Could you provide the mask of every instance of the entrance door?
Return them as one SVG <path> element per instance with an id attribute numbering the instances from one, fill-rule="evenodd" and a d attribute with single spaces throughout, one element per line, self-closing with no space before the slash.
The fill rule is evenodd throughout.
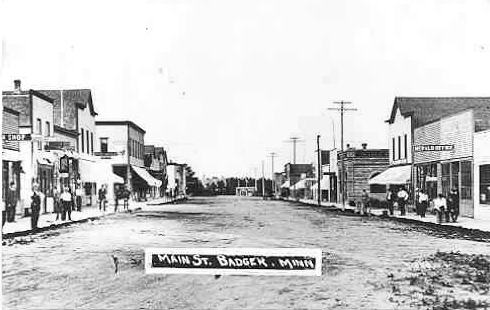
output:
<path id="1" fill-rule="evenodd" d="M 460 214 L 463 216 L 473 217 L 474 215 L 473 197 L 472 182 L 472 161 L 461 161 L 460 170 Z"/>

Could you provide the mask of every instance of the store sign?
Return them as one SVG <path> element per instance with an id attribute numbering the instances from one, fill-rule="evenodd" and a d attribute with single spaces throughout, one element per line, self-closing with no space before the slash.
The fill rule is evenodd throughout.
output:
<path id="1" fill-rule="evenodd" d="M 62 173 L 69 173 L 69 157 L 66 155 L 65 155 L 60 158 L 60 163 L 59 172 Z"/>
<path id="2" fill-rule="evenodd" d="M 103 156 L 105 157 L 116 156 L 120 153 L 116 152 L 94 152 L 94 155 L 97 156 Z"/>
<path id="3" fill-rule="evenodd" d="M 49 141 L 45 147 L 45 150 L 49 151 L 50 150 L 60 150 L 71 151 L 75 151 L 75 147 L 73 146 L 71 146 L 70 142 L 64 141 Z"/>
<path id="4" fill-rule="evenodd" d="M 32 138 L 31 134 L 2 134 L 2 137 L 3 141 L 31 141 L 32 139 Z"/>
<path id="5" fill-rule="evenodd" d="M 248 275 L 321 276 L 322 264 L 322 254 L 321 249 L 275 248 L 267 249 L 247 248 L 161 248 L 159 249 L 151 248 L 145 250 L 145 268 L 146 274 L 195 274 L 224 275 Z"/>
<path id="6" fill-rule="evenodd" d="M 414 152 L 423 152 L 442 151 L 453 151 L 454 149 L 454 145 L 418 145 L 414 146 Z"/>

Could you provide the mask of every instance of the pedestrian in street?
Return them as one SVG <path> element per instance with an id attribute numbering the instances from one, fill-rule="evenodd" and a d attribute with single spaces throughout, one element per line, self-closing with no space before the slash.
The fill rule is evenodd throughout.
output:
<path id="1" fill-rule="evenodd" d="M 71 222 L 72 196 L 67 185 L 65 186 L 60 198 L 62 205 L 62 216 L 60 220 L 65 221 L 68 214 L 68 220 L 70 220 Z"/>
<path id="2" fill-rule="evenodd" d="M 76 200 L 76 211 L 81 212 L 82 202 L 82 189 L 80 185 L 79 184 L 76 188 L 75 192 Z"/>
<path id="3" fill-rule="evenodd" d="M 446 209 L 447 211 L 447 203 L 446 199 L 442 194 L 438 194 L 438 197 L 433 200 L 434 208 L 435 212 L 436 210 L 437 221 L 440 225 L 442 223 L 443 219 L 443 214 L 444 216 Z"/>
<path id="4" fill-rule="evenodd" d="M 16 208 L 18 201 L 17 196 L 17 192 L 16 187 L 14 182 L 11 182 L 10 185 L 9 189 L 7 191 L 6 200 L 6 204 L 7 222 L 15 222 L 15 218 Z"/>
<path id="5" fill-rule="evenodd" d="M 365 189 L 364 188 L 361 197 L 361 215 L 367 214 L 368 212 L 369 198 L 370 200 L 369 195 Z"/>
<path id="6" fill-rule="evenodd" d="M 420 215 L 423 219 L 424 218 L 428 207 L 428 196 L 422 189 L 419 193 L 418 198 L 418 202 L 420 206 Z"/>
<path id="7" fill-rule="evenodd" d="M 403 186 L 399 191 L 397 195 L 398 200 L 398 204 L 400 209 L 401 216 L 405 216 L 406 214 L 406 203 L 408 202 L 409 196 L 407 192 Z"/>
<path id="8" fill-rule="evenodd" d="M 56 213 L 56 217 L 55 221 L 58 221 L 62 212 L 62 208 L 60 198 L 60 193 L 56 186 L 54 186 L 53 193 L 54 212 Z"/>
<path id="9" fill-rule="evenodd" d="M 115 198 L 114 212 L 118 212 L 119 200 L 122 196 L 122 188 L 120 187 L 119 186 L 115 192 L 114 198 Z"/>
<path id="10" fill-rule="evenodd" d="M 458 192 L 456 188 L 453 188 L 450 193 L 448 199 L 448 205 L 451 218 L 453 222 L 456 222 L 459 215 L 459 196 Z"/>
<path id="11" fill-rule="evenodd" d="M 390 189 L 388 189 L 386 196 L 387 206 L 389 213 L 392 216 L 394 213 L 394 195 L 392 190 Z"/>
<path id="12" fill-rule="evenodd" d="M 41 194 L 39 191 L 39 187 L 36 183 L 33 186 L 33 192 L 31 198 L 31 229 L 33 230 L 37 230 L 38 226 L 38 221 L 40 212 L 41 200 Z"/>

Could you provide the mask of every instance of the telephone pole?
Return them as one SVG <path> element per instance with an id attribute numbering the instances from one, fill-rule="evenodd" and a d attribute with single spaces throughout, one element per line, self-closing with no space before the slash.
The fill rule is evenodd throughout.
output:
<path id="1" fill-rule="evenodd" d="M 300 140 L 300 138 L 298 137 L 292 137 L 288 140 L 284 142 L 289 142 L 293 144 L 293 164 L 296 164 L 296 147 L 297 143 L 302 142 L 304 142 L 304 140 Z"/>
<path id="2" fill-rule="evenodd" d="M 269 155 L 269 156 L 271 159 L 271 170 L 272 188 L 273 195 L 275 198 L 276 192 L 275 184 L 274 169 L 274 158 L 278 155 L 274 152 L 271 152 Z"/>
<path id="3" fill-rule="evenodd" d="M 265 197 L 265 185 L 264 170 L 264 162 L 262 159 L 262 195 L 264 199 Z"/>
<path id="4" fill-rule="evenodd" d="M 341 168 L 342 172 L 340 180 L 341 180 L 342 196 L 342 200 L 343 210 L 345 210 L 345 192 L 346 188 L 345 183 L 345 173 L 344 156 L 345 158 L 344 149 L 344 112 L 347 111 L 357 111 L 357 109 L 355 108 L 346 108 L 345 105 L 348 104 L 352 104 L 352 102 L 342 101 L 338 101 L 333 103 L 336 104 L 340 105 L 340 108 L 328 108 L 328 110 L 331 110 L 340 111 L 341 121 Z"/>
<path id="5" fill-rule="evenodd" d="M 318 206 L 321 206 L 321 167 L 322 169 L 320 145 L 319 143 L 320 141 L 320 135 L 317 135 L 317 156 L 318 160 L 317 175 L 317 182 L 318 188 L 317 186 L 318 196 L 317 200 L 318 202 Z"/>

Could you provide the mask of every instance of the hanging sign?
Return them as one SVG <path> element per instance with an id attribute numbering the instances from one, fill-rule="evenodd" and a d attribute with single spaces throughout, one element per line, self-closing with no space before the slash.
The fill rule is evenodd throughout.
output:
<path id="1" fill-rule="evenodd" d="M 7 141 L 31 141 L 32 139 L 32 138 L 31 134 L 2 134 L 2 140 Z"/>
<path id="2" fill-rule="evenodd" d="M 415 145 L 414 148 L 414 152 L 423 152 L 442 151 L 453 151 L 454 149 L 454 145 Z"/>
<path id="3" fill-rule="evenodd" d="M 69 157 L 66 155 L 65 155 L 60 158 L 60 163 L 59 172 L 62 173 L 69 173 Z"/>
<path id="4" fill-rule="evenodd" d="M 322 258 L 321 249 L 275 248 L 270 249 L 244 248 L 150 248 L 145 250 L 145 268 L 146 274 L 197 274 L 220 275 L 248 275 L 321 276 Z"/>

